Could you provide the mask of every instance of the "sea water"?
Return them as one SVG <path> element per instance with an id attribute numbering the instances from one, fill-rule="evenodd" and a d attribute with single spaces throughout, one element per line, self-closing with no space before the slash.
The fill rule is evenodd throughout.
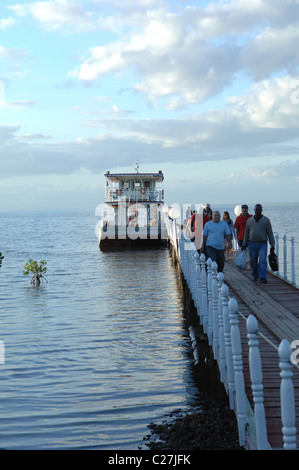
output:
<path id="1" fill-rule="evenodd" d="M 0 268 L 0 339 L 5 347 L 5 363 L 0 365 L 0 449 L 137 449 L 148 430 L 148 424 L 175 409 L 183 407 L 192 401 L 196 390 L 190 370 L 190 341 L 184 327 L 183 306 L 177 275 L 168 249 L 103 253 L 99 251 L 94 229 L 97 221 L 93 212 L 83 211 L 26 211 L 0 214 L 0 249 L 5 257 Z M 23 276 L 23 266 L 30 258 L 47 261 L 46 281 L 38 289 L 30 284 L 30 276 Z"/>

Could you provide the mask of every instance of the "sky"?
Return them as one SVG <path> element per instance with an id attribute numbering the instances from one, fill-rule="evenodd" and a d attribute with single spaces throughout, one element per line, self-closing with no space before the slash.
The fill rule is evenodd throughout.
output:
<path id="1" fill-rule="evenodd" d="M 299 202 L 299 0 L 221 0 L 217 1 L 181 0 L 58 0 L 25 1 L 2 0 L 0 4 L 0 210 L 85 209 L 93 210 L 104 201 L 105 172 L 134 172 L 137 159 L 142 172 L 163 171 L 165 196 L 167 204 L 226 203 L 251 203 Z"/>

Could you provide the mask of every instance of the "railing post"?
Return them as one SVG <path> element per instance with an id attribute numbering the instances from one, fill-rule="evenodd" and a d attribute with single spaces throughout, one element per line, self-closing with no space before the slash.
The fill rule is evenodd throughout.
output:
<path id="1" fill-rule="evenodd" d="M 234 375 L 233 360 L 232 356 L 231 339 L 231 334 L 229 314 L 228 306 L 229 298 L 229 291 L 227 285 L 224 283 L 221 289 L 222 299 L 223 318 L 224 328 L 225 349 L 226 357 L 226 362 L 227 376 L 226 378 L 230 409 L 234 410 L 234 396 L 235 388 Z"/>
<path id="2" fill-rule="evenodd" d="M 208 283 L 207 281 L 208 302 L 208 342 L 210 346 L 212 345 L 213 341 L 213 322 L 212 301 L 212 271 L 211 266 L 213 261 L 209 258 L 207 261 L 207 275 Z"/>
<path id="3" fill-rule="evenodd" d="M 224 280 L 224 276 L 222 272 L 220 272 L 217 277 L 218 279 L 218 302 L 219 324 L 219 362 L 220 378 L 221 382 L 225 382 L 225 370 L 226 364 L 225 345 L 224 332 L 223 317 L 223 313 L 222 296 L 221 291 Z"/>
<path id="4" fill-rule="evenodd" d="M 292 283 L 294 286 L 296 282 L 295 279 L 295 247 L 294 236 L 292 236 L 291 239 L 291 275 Z"/>
<path id="5" fill-rule="evenodd" d="M 202 300 L 202 296 L 201 273 L 201 265 L 198 251 L 196 250 L 195 249 L 195 253 L 196 273 L 197 295 L 197 312 L 200 319 L 201 324 L 203 324 Z"/>
<path id="6" fill-rule="evenodd" d="M 188 244 L 186 248 L 186 258 L 185 269 L 187 284 L 190 291 L 191 286 L 190 285 L 190 272 L 191 268 L 190 261 L 191 241 L 188 241 Z"/>
<path id="7" fill-rule="evenodd" d="M 236 397 L 236 406 L 240 446 L 245 446 L 246 442 L 246 427 L 247 423 L 246 400 L 244 379 L 243 370 L 242 350 L 238 316 L 238 306 L 237 301 L 232 297 L 229 302 L 229 306 L 231 330 L 232 351 L 235 377 Z"/>
<path id="8" fill-rule="evenodd" d="M 205 256 L 202 252 L 200 259 L 201 265 L 201 276 L 202 296 L 202 301 L 203 321 L 203 327 L 204 333 L 208 334 L 208 314 L 207 293 L 207 282 L 206 267 Z"/>
<path id="9" fill-rule="evenodd" d="M 219 330 L 218 307 L 218 295 L 217 276 L 218 266 L 216 262 L 214 261 L 211 266 L 212 270 L 212 301 L 213 323 L 213 345 L 214 357 L 217 362 L 218 362 L 219 358 Z"/>
<path id="10" fill-rule="evenodd" d="M 275 233 L 275 244 L 276 254 L 279 261 L 279 237 L 278 233 Z M 277 274 L 279 274 L 279 268 L 280 264 L 278 260 L 278 269 Z"/>
<path id="11" fill-rule="evenodd" d="M 249 362 L 251 382 L 251 386 L 253 394 L 255 423 L 257 440 L 257 450 L 266 450 L 268 447 L 267 433 L 263 393 L 261 357 L 260 357 L 258 337 L 258 323 L 256 319 L 253 315 L 250 315 L 247 320 L 246 324 L 247 324 L 249 352 Z"/>
<path id="12" fill-rule="evenodd" d="M 283 448 L 286 450 L 291 450 L 296 449 L 296 426 L 295 428 L 296 419 L 295 408 L 294 391 L 292 376 L 293 378 L 291 358 L 292 350 L 288 341 L 285 339 L 280 343 L 279 352 L 280 361 L 279 365 L 281 370 L 280 374 L 281 380 L 280 394 L 281 396 L 281 412 L 283 440 L 284 442 Z"/>
<path id="13" fill-rule="evenodd" d="M 283 235 L 283 239 L 284 247 L 283 245 L 284 261 L 284 278 L 287 279 L 287 253 L 286 238 L 286 234 Z"/>
<path id="14" fill-rule="evenodd" d="M 191 241 L 189 256 L 189 270 L 190 282 L 190 290 L 193 301 L 195 302 L 195 270 L 194 255 L 193 244 Z"/>
<path id="15" fill-rule="evenodd" d="M 184 276 L 185 264 L 185 240 L 183 237 L 181 240 L 180 258 L 180 269 Z"/>

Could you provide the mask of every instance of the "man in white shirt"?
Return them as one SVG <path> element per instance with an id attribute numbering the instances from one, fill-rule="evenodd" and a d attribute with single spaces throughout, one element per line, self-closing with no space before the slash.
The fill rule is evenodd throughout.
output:
<path id="1" fill-rule="evenodd" d="M 212 220 L 206 223 L 204 227 L 203 234 L 203 244 L 202 251 L 204 251 L 207 259 L 211 258 L 211 260 L 217 262 L 218 268 L 218 272 L 222 272 L 224 267 L 224 262 L 225 258 L 224 256 L 225 242 L 227 238 L 229 245 L 231 249 L 231 242 L 232 238 L 230 230 L 226 222 L 220 219 L 220 212 L 216 210 L 213 213 Z"/>

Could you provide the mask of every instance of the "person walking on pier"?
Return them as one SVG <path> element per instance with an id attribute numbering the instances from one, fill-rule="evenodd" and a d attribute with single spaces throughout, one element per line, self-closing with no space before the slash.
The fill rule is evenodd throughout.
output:
<path id="1" fill-rule="evenodd" d="M 243 251 L 248 245 L 249 251 L 252 274 L 254 281 L 260 280 L 263 284 L 267 282 L 267 242 L 269 241 L 271 248 L 271 252 L 274 252 L 275 241 L 270 220 L 262 214 L 263 209 L 261 204 L 256 204 L 254 210 L 254 216 L 248 219 L 245 230 L 243 243 L 242 246 Z"/>
<path id="2" fill-rule="evenodd" d="M 232 240 L 234 239 L 236 234 L 235 231 L 234 224 L 230 216 L 228 211 L 224 211 L 222 219 L 223 220 L 227 223 L 228 227 L 229 227 L 232 238 Z M 229 245 L 228 239 L 226 239 L 226 243 L 225 252 L 227 256 L 232 248 L 232 244 Z"/>
<path id="3" fill-rule="evenodd" d="M 205 252 L 207 259 L 209 258 L 213 261 L 217 262 L 218 268 L 218 272 L 222 272 L 224 267 L 224 261 L 225 259 L 224 254 L 226 239 L 227 239 L 229 243 L 231 249 L 231 241 L 232 239 L 231 232 L 226 222 L 220 219 L 220 212 L 216 210 L 213 213 L 212 220 L 208 221 L 205 225 L 203 231 L 203 245 L 201 251 Z"/>
<path id="4" fill-rule="evenodd" d="M 251 216 L 248 212 L 248 206 L 244 203 L 241 207 L 241 214 L 236 218 L 235 222 L 234 227 L 236 230 L 237 240 L 239 247 L 242 247 L 245 230 L 247 222 L 247 221 Z"/>

